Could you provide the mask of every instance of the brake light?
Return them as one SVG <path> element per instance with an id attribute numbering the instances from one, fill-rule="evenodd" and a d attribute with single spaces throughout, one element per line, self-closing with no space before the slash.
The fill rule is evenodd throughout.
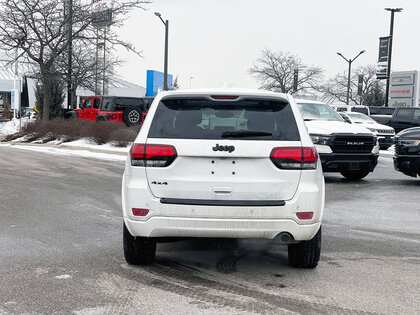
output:
<path id="1" fill-rule="evenodd" d="M 177 152 L 174 146 L 168 145 L 142 144 L 133 144 L 130 152 L 131 158 L 131 166 L 156 167 L 166 167 L 173 163 L 177 156 Z"/>
<path id="2" fill-rule="evenodd" d="M 317 150 L 313 147 L 279 147 L 273 149 L 271 153 L 270 158 L 275 165 L 279 168 L 284 169 L 316 169 L 318 157 Z"/>
<path id="3" fill-rule="evenodd" d="M 239 96 L 227 95 L 212 95 L 211 98 L 218 100 L 235 100 L 239 98 Z"/>
<path id="4" fill-rule="evenodd" d="M 311 212 L 297 212 L 296 215 L 300 220 L 311 220 L 313 218 L 313 214 L 315 213 Z"/>

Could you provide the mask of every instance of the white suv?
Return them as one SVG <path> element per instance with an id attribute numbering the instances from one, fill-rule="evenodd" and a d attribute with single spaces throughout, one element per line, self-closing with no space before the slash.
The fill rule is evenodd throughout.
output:
<path id="1" fill-rule="evenodd" d="M 123 241 L 126 261 L 131 264 L 149 264 L 154 261 L 157 242 L 187 238 L 255 238 L 275 239 L 288 246 L 289 264 L 295 267 L 314 268 L 319 261 L 321 244 L 321 223 L 324 206 L 324 182 L 320 160 L 292 96 L 269 92 L 238 90 L 215 90 L 193 91 L 189 90 L 160 93 L 151 106 L 142 128 L 133 145 L 126 166 L 122 184 L 122 205 L 124 221 Z"/>

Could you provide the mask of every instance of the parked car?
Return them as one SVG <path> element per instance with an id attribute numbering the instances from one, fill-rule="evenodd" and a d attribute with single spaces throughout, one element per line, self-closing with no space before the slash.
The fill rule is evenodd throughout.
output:
<path id="1" fill-rule="evenodd" d="M 21 110 L 21 114 L 22 118 L 31 118 L 29 119 L 37 118 L 38 114 L 33 108 L 26 107 L 22 107 Z M 18 116 L 17 114 L 17 118 L 20 118 L 19 114 Z"/>
<path id="2" fill-rule="evenodd" d="M 364 126 L 372 132 L 377 135 L 378 140 L 381 150 L 385 150 L 392 146 L 394 140 L 395 132 L 393 128 L 389 126 L 380 124 L 378 123 L 370 117 L 361 113 L 347 113 L 341 112 L 339 113 L 345 121 L 354 124 L 358 124 Z"/>
<path id="3" fill-rule="evenodd" d="M 0 123 L 4 122 L 8 122 L 10 120 L 5 118 L 1 116 L 0 116 Z"/>
<path id="4" fill-rule="evenodd" d="M 340 105 L 332 104 L 331 107 L 338 112 L 355 112 L 364 113 L 362 114 L 370 115 L 370 109 L 368 106 L 360 105 Z"/>
<path id="5" fill-rule="evenodd" d="M 95 121 L 108 121 L 124 123 L 128 126 L 134 126 L 142 123 L 148 109 L 153 101 L 153 98 L 116 97 L 98 96 L 91 97 L 86 97 L 82 104 L 81 108 L 71 111 L 67 111 L 63 116 L 68 119 L 72 118 L 87 119 Z"/>
<path id="6" fill-rule="evenodd" d="M 409 176 L 415 177 L 420 176 L 420 127 L 415 127 L 417 128 L 412 128 L 402 131 L 395 136 L 395 145 L 394 166 L 396 170 L 401 172 Z"/>
<path id="7" fill-rule="evenodd" d="M 395 107 L 374 106 L 369 106 L 370 114 L 370 116 L 375 115 L 392 115 L 395 109 Z"/>
<path id="8" fill-rule="evenodd" d="M 122 184 L 123 234 L 124 256 L 129 264 L 150 264 L 154 261 L 157 242 L 187 238 L 252 238 L 275 239 L 288 246 L 289 264 L 294 267 L 314 268 L 319 261 L 321 248 L 321 223 L 324 205 L 324 181 L 320 162 L 293 97 L 285 94 L 259 91 L 214 90 L 190 91 L 172 91 L 159 94 L 151 106 L 143 126 L 132 147 L 127 161 Z"/>
<path id="9" fill-rule="evenodd" d="M 394 128 L 396 133 L 398 133 L 403 130 L 414 127 L 420 127 L 420 107 L 399 107 L 395 109 L 395 110 L 390 121 L 389 125 Z"/>
<path id="10" fill-rule="evenodd" d="M 378 123 L 384 125 L 390 126 L 391 124 L 392 115 L 371 115 L 368 117 L 370 117 Z"/>
<path id="11" fill-rule="evenodd" d="M 362 126 L 350 124 L 346 123 L 340 115 L 331 107 L 325 103 L 305 100 L 296 100 L 313 142 L 320 156 L 324 172 L 338 172 L 348 179 L 353 180 L 359 180 L 365 177 L 376 168 L 379 152 L 379 146 L 376 135 L 369 130 Z"/>

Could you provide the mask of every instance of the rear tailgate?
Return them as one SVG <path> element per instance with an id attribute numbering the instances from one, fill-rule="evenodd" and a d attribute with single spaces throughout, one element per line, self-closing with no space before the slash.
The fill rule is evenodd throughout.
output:
<path id="1" fill-rule="evenodd" d="M 270 159 L 271 151 L 277 147 L 300 147 L 301 143 L 299 133 L 291 107 L 286 101 L 242 99 L 238 100 L 213 99 L 209 98 L 189 98 L 163 100 L 158 106 L 149 133 L 146 146 L 169 145 L 174 147 L 177 157 L 168 167 L 147 167 L 146 172 L 151 192 L 155 197 L 180 199 L 242 201 L 262 200 L 271 201 L 292 199 L 298 187 L 301 173 L 301 169 L 279 169 Z"/>
<path id="2" fill-rule="evenodd" d="M 285 170 L 277 168 L 270 159 L 270 153 L 274 147 L 283 146 L 300 146 L 300 142 L 249 141 L 233 140 L 200 140 L 170 139 L 149 139 L 147 143 L 160 144 L 165 144 L 169 143 L 175 147 L 178 155 L 173 164 L 166 168 L 152 167 L 147 168 L 147 176 L 150 188 L 154 196 L 160 198 L 219 200 L 289 200 L 293 198 L 300 180 L 301 170 Z M 212 150 L 218 145 L 236 149 L 232 152 Z"/>

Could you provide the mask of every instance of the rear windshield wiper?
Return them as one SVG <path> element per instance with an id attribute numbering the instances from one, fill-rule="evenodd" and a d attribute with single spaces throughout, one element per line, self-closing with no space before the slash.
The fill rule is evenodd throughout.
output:
<path id="1" fill-rule="evenodd" d="M 230 132 L 223 132 L 221 135 L 222 138 L 234 138 L 245 137 L 262 136 L 260 137 L 267 136 L 272 136 L 272 133 L 255 131 L 238 131 L 232 132 L 228 131 Z"/>

